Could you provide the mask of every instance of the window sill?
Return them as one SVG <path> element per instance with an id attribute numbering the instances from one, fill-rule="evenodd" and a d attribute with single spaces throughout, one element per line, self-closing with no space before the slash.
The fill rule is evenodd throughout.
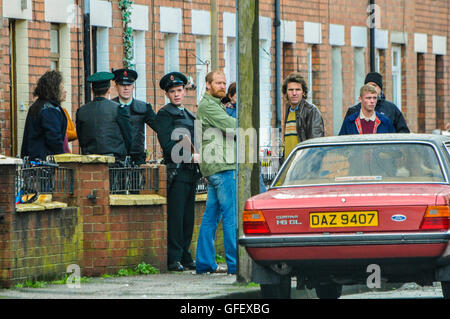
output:
<path id="1" fill-rule="evenodd" d="M 135 206 L 156 205 L 162 205 L 167 203 L 166 198 L 162 196 L 154 194 L 148 195 L 109 195 L 110 201 L 110 206 Z"/>

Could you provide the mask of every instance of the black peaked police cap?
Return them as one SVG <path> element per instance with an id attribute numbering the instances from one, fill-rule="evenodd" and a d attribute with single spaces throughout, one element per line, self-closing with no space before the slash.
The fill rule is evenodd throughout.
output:
<path id="1" fill-rule="evenodd" d="M 187 77 L 183 74 L 179 72 L 170 72 L 162 77 L 159 84 L 161 89 L 167 92 L 170 88 L 176 86 L 180 86 L 180 85 L 184 86 L 188 83 Z"/>
<path id="2" fill-rule="evenodd" d="M 131 69 L 115 69 L 117 70 L 112 69 L 112 73 L 115 75 L 114 80 L 117 84 L 125 85 L 129 85 L 134 83 L 138 77 L 138 75 L 136 71 Z"/>

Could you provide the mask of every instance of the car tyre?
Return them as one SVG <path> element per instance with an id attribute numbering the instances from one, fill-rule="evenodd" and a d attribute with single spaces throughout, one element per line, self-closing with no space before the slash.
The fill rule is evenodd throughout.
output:
<path id="1" fill-rule="evenodd" d="M 443 281 L 441 282 L 442 292 L 444 299 L 450 299 L 450 281 Z"/>
<path id="2" fill-rule="evenodd" d="M 326 284 L 321 284 L 315 287 L 316 294 L 319 299 L 337 299 L 341 296 L 342 292 L 342 285 L 341 285 L 334 283 L 328 283 Z"/>
<path id="3" fill-rule="evenodd" d="M 262 284 L 260 285 L 262 298 L 267 299 L 290 299 L 291 293 L 291 277 L 289 276 L 280 276 L 280 283 L 278 284 Z"/>

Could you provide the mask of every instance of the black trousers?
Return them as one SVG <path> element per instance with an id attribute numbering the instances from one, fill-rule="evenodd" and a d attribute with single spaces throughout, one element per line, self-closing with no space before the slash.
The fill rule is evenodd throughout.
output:
<path id="1" fill-rule="evenodd" d="M 187 264 L 193 261 L 190 250 L 191 241 L 192 241 L 195 214 L 194 213 L 196 188 L 196 181 L 188 181 L 180 176 L 176 176 L 173 181 L 168 190 L 167 214 L 168 246 L 168 265 L 172 264 L 176 262 L 180 262 L 183 264 Z"/>

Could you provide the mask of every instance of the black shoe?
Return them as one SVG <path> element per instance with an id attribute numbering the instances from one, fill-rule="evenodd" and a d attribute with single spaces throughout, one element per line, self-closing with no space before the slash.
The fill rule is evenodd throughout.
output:
<path id="1" fill-rule="evenodd" d="M 168 270 L 171 271 L 183 271 L 184 269 L 180 262 L 176 262 L 174 263 L 173 263 L 169 265 L 168 266 Z"/>
<path id="2" fill-rule="evenodd" d="M 196 270 L 196 265 L 194 261 L 191 262 L 186 264 L 183 263 L 182 265 L 185 269 L 192 270 Z"/>

